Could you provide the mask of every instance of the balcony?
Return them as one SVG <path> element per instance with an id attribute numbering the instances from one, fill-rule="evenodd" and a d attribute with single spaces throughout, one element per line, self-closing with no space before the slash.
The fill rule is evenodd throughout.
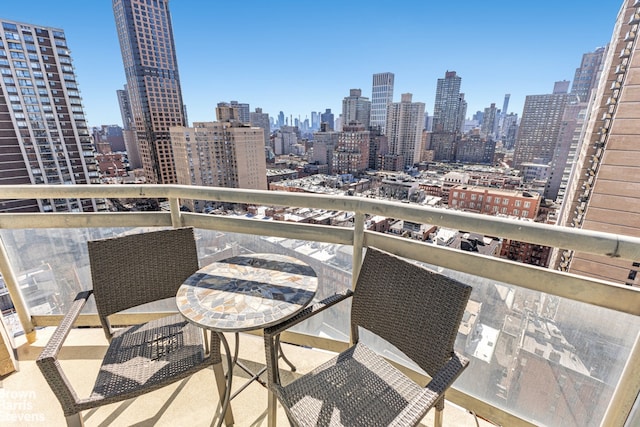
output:
<path id="1" fill-rule="evenodd" d="M 83 414 L 85 426 L 188 425 L 195 427 L 212 426 L 217 420 L 214 415 L 218 399 L 212 370 L 206 369 L 187 379 L 135 399 L 105 406 Z M 3 426 L 25 425 L 46 425 L 52 427 L 67 426 L 58 402 L 35 364 L 35 360 L 55 328 L 47 327 L 38 331 L 37 340 L 29 345 L 23 337 L 17 339 L 20 371 L 2 379 L 2 394 L 4 402 L 10 402 L 13 408 L 5 407 L 6 413 L 22 417 L 22 422 L 3 419 Z M 98 328 L 76 329 L 69 337 L 67 344 L 70 348 L 62 357 L 65 371 L 69 374 L 70 380 L 78 392 L 89 394 L 95 377 L 86 377 L 88 373 L 97 373 L 106 347 L 103 331 Z M 232 401 L 236 426 L 266 426 L 267 390 L 257 382 L 253 382 Z M 285 344 L 283 348 L 289 358 L 295 361 L 298 374 L 283 368 L 283 375 L 293 378 L 330 358 L 330 353 Z M 244 364 L 256 370 L 265 366 L 263 340 L 255 335 L 242 334 L 239 357 Z M 461 427 L 477 427 L 474 415 L 457 406 L 448 404 L 444 413 L 445 425 L 453 425 Z M 248 380 L 248 376 L 236 368 L 233 383 L 234 392 Z M 421 423 L 425 426 L 433 425 L 433 414 L 429 414 Z M 286 415 L 280 407 L 277 414 L 281 424 L 285 424 Z M 490 423 L 478 418 L 481 427 L 491 427 Z"/>
<path id="2" fill-rule="evenodd" d="M 16 338 L 20 371 L 1 379 L 5 397 L 11 398 L 11 412 L 26 417 L 44 415 L 46 425 L 64 425 L 61 408 L 33 363 L 75 292 L 90 287 L 85 240 L 158 227 L 193 226 L 197 233 L 200 264 L 231 255 L 235 251 L 277 251 L 298 256 L 312 264 L 319 274 L 321 290 L 330 293 L 352 285 L 364 248 L 372 246 L 427 264 L 474 286 L 468 319 L 480 319 L 459 334 L 457 348 L 471 357 L 471 364 L 449 393 L 444 425 L 477 425 L 471 412 L 498 425 L 633 426 L 639 421 L 632 409 L 640 388 L 640 348 L 637 337 L 640 330 L 640 293 L 639 289 L 366 230 L 367 215 L 380 215 L 574 251 L 613 256 L 630 264 L 640 259 L 640 239 L 419 206 L 362 198 L 169 185 L 94 185 L 44 186 L 0 186 L 0 199 L 167 198 L 170 211 L 158 212 L 10 214 L 0 214 L 0 269 L 17 313 L 8 318 L 27 333 Z M 87 425 L 182 424 L 187 422 L 210 426 L 217 399 L 210 371 L 204 371 L 189 379 L 141 398 L 83 413 Z M 354 227 L 339 227 L 274 221 L 263 218 L 199 214 L 180 211 L 180 199 L 276 206 L 291 206 L 353 213 Z M 282 336 L 286 354 L 304 372 L 348 342 L 347 313 L 330 310 L 324 318 Z M 71 344 L 64 354 L 65 371 L 73 373 L 72 383 L 80 390 L 95 372 L 106 343 L 100 328 L 81 328 L 71 333 Z M 254 383 L 232 402 L 237 425 L 266 425 L 266 390 Z M 261 339 L 253 334 L 242 334 L 241 357 L 256 365 L 265 364 Z M 80 326 L 99 326 L 98 318 L 90 310 L 80 318 Z M 401 356 L 388 349 L 388 359 L 399 365 L 407 365 Z M 148 311 L 128 315 L 142 319 L 155 315 Z M 424 378 L 406 366 L 416 379 Z"/>

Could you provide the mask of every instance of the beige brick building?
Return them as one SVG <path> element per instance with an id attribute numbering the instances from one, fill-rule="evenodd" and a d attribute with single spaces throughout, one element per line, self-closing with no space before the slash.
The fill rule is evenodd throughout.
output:
<path id="1" fill-rule="evenodd" d="M 183 185 L 216 186 L 232 188 L 243 188 L 267 190 L 267 179 L 264 134 L 263 129 L 236 122 L 195 122 L 192 127 L 172 127 L 170 133 L 176 167 L 177 183 Z M 194 202 L 189 207 L 198 211 L 203 208 L 202 203 Z"/>

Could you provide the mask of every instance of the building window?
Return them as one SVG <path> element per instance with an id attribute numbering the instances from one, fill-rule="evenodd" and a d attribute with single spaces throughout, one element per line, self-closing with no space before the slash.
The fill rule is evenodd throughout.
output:
<path id="1" fill-rule="evenodd" d="M 524 203 L 524 208 L 528 208 L 530 207 L 530 203 L 531 202 L 527 201 L 525 202 Z"/>

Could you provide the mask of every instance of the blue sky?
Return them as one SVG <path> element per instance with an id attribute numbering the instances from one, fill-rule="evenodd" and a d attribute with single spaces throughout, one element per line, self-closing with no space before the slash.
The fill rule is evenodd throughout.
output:
<path id="1" fill-rule="evenodd" d="M 395 73 L 394 101 L 399 101 L 401 93 L 412 92 L 414 101 L 425 102 L 427 112 L 432 113 L 437 78 L 442 78 L 447 70 L 455 70 L 462 79 L 462 88 L 468 103 L 468 116 L 494 103 L 501 109 L 505 92 L 511 94 L 509 111 L 521 115 L 526 95 L 551 93 L 555 81 L 571 80 L 583 54 L 609 42 L 622 0 L 434 1 L 325 0 L 321 1 L 265 1 L 171 0 L 170 5 L 184 101 L 187 105 L 190 122 L 215 120 L 215 105 L 222 101 L 238 100 L 276 116 L 280 110 L 303 120 L 312 112 L 331 108 L 336 115 L 341 111 L 341 102 L 351 88 L 361 88 L 364 96 L 370 96 L 372 74 L 389 71 Z M 115 91 L 126 83 L 110 0 L 31 0 L 26 1 L 1 1 L 0 18 L 64 29 L 71 50 L 89 125 L 122 124 Z"/>

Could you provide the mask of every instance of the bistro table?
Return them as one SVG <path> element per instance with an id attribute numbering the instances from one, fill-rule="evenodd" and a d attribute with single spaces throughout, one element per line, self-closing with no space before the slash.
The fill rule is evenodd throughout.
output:
<path id="1" fill-rule="evenodd" d="M 253 380 L 258 380 L 265 368 L 257 373 L 252 373 L 237 360 L 239 332 L 260 329 L 275 325 L 294 316 L 313 300 L 317 289 L 317 278 L 313 269 L 305 263 L 293 257 L 275 254 L 248 254 L 233 257 L 206 265 L 184 281 L 178 290 L 176 297 L 176 303 L 181 314 L 192 323 L 217 333 L 225 349 L 228 369 L 225 394 L 218 426 L 222 424 L 230 400 Z M 233 366 L 238 366 L 253 376 L 235 395 L 230 395 Z M 232 357 L 224 332 L 231 332 L 236 334 L 234 355 Z"/>

